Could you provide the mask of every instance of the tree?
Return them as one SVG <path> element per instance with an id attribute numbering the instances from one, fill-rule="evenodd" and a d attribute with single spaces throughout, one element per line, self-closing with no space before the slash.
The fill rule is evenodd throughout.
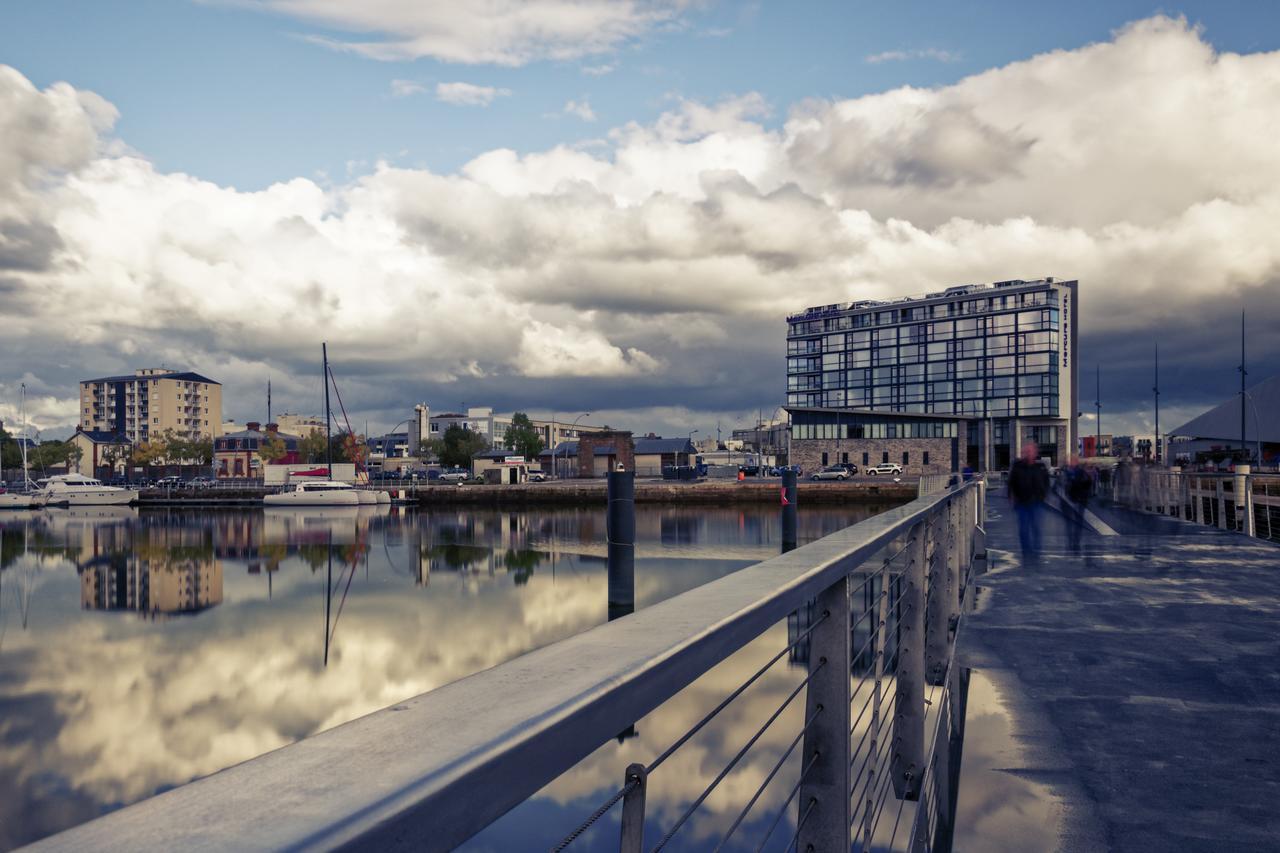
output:
<path id="1" fill-rule="evenodd" d="M 544 447 L 542 439 L 533 426 L 527 414 L 517 411 L 513 416 L 511 425 L 506 432 L 505 439 L 508 447 L 512 449 L 529 461 L 536 460 Z"/>
<path id="2" fill-rule="evenodd" d="M 429 438 L 420 440 L 417 450 L 417 455 L 425 461 L 439 461 L 444 448 L 444 443 L 442 439 L 438 438 Z"/>
<path id="3" fill-rule="evenodd" d="M 471 431 L 462 426 L 454 424 L 448 428 L 443 437 L 443 448 L 439 454 L 441 463 L 446 466 L 469 468 L 474 455 L 489 448 L 489 442 L 479 433 Z"/>
<path id="4" fill-rule="evenodd" d="M 132 453 L 132 448 L 128 445 L 108 445 L 103 451 L 101 458 L 103 464 L 110 467 L 113 475 L 121 464 L 127 462 Z"/>
<path id="5" fill-rule="evenodd" d="M 149 468 L 155 465 L 163 463 L 168 456 L 169 448 L 166 438 L 166 434 L 162 434 L 138 443 L 134 446 L 131 456 L 131 460 L 134 465 Z"/>
<path id="6" fill-rule="evenodd" d="M 299 454 L 310 463 L 325 461 L 326 441 L 325 434 L 322 430 L 313 428 L 310 433 L 302 438 L 299 444 Z"/>
<path id="7" fill-rule="evenodd" d="M 285 442 L 277 435 L 273 435 L 265 438 L 259 443 L 258 454 L 264 465 L 273 463 L 285 457 L 287 453 L 287 448 Z"/>

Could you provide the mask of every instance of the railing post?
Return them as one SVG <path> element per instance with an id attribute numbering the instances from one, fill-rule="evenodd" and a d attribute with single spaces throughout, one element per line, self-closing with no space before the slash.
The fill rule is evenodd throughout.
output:
<path id="1" fill-rule="evenodd" d="M 903 576 L 899 601 L 900 606 L 897 680 L 890 769 L 896 796 L 900 799 L 919 800 L 924 767 L 925 714 L 924 695 L 924 601 L 925 525 L 922 521 L 913 528 L 908 549 L 909 560 Z"/>
<path id="2" fill-rule="evenodd" d="M 643 853 L 643 837 L 647 783 L 645 764 L 633 763 L 627 767 L 624 776 L 624 785 L 637 784 L 624 796 L 621 823 L 620 853 Z"/>
<path id="3" fill-rule="evenodd" d="M 1237 508 L 1237 516 L 1242 516 L 1240 527 L 1240 531 L 1251 537 L 1256 537 L 1256 522 L 1253 510 L 1251 465 L 1237 465 L 1235 480 L 1235 497 Z"/>
<path id="4" fill-rule="evenodd" d="M 1193 477 L 1189 479 L 1189 489 L 1192 500 L 1194 521 L 1198 524 L 1204 524 L 1203 511 L 1203 496 L 1200 489 L 1201 483 L 1201 478 L 1197 477 Z"/>
<path id="5" fill-rule="evenodd" d="M 947 592 L 946 572 L 948 556 L 946 552 L 946 531 L 942 527 L 945 510 L 939 508 L 925 524 L 926 567 L 928 578 L 926 589 L 926 629 L 925 666 L 926 678 L 931 685 L 940 685 L 945 669 L 949 650 Z"/>
<path id="6" fill-rule="evenodd" d="M 887 592 L 884 587 L 885 572 L 882 566 L 878 571 L 882 581 L 878 594 L 873 584 L 871 592 L 875 593 L 871 610 L 871 628 L 874 634 L 872 714 L 870 723 L 869 758 L 866 762 L 866 772 L 867 780 L 864 786 L 864 801 L 860 804 L 862 823 L 860 828 L 863 838 L 862 851 L 872 850 L 872 833 L 874 826 L 876 793 L 877 789 L 875 756 L 879 755 L 878 733 L 881 725 L 883 680 L 885 669 L 886 623 L 886 604 Z"/>
<path id="7" fill-rule="evenodd" d="M 1217 503 L 1217 527 L 1224 530 L 1228 528 L 1226 526 L 1225 503 L 1225 491 L 1223 487 L 1223 478 L 1219 476 L 1214 478 L 1216 499 Z"/>
<path id="8" fill-rule="evenodd" d="M 848 850 L 850 837 L 850 721 L 851 631 L 848 575 L 844 576 L 817 596 L 814 610 L 815 620 L 820 620 L 810 635 L 810 678 L 806 692 L 805 721 L 812 721 L 804 736 L 803 762 L 814 762 L 801 787 L 798 802 L 799 814 L 810 813 L 798 832 L 797 851 Z"/>

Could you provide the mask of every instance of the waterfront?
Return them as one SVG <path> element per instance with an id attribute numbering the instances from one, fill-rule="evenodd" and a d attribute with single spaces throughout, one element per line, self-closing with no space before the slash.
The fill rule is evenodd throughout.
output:
<path id="1" fill-rule="evenodd" d="M 13 513 L 0 517 L 0 849 L 11 848 L 473 673 L 583 630 L 607 619 L 603 508 L 522 511 L 276 510 L 166 510 L 106 508 Z M 776 508 L 750 505 L 732 509 L 639 507 L 637 513 L 636 607 L 643 608 L 779 552 L 781 532 Z M 801 514 L 800 542 L 811 541 L 885 507 L 858 506 L 810 508 Z M 556 784 L 593 789 L 583 774 Z"/>

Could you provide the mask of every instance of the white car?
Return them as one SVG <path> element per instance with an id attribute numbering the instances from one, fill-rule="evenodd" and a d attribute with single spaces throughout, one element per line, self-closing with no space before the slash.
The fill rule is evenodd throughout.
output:
<path id="1" fill-rule="evenodd" d="M 544 482 L 548 479 L 545 473 L 535 471 L 531 471 L 528 475 L 528 482 L 535 483 Z"/>
<path id="2" fill-rule="evenodd" d="M 463 471 L 450 471 L 442 474 L 437 480 L 443 484 L 459 484 L 470 477 L 470 473 Z"/>
<path id="3" fill-rule="evenodd" d="M 899 464 L 883 462 L 876 465 L 867 467 L 863 472 L 867 475 L 876 475 L 883 474 L 902 475 L 902 469 Z"/>

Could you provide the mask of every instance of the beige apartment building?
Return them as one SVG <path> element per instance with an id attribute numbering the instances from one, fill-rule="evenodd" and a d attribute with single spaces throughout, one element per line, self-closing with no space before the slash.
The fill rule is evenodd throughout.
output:
<path id="1" fill-rule="evenodd" d="M 183 372 L 162 368 L 138 369 L 133 375 L 110 376 L 80 382 L 80 424 L 83 431 L 101 431 L 127 436 L 132 443 L 143 442 L 168 430 L 187 437 L 219 437 L 222 433 L 222 387 L 220 383 L 194 372 Z"/>

